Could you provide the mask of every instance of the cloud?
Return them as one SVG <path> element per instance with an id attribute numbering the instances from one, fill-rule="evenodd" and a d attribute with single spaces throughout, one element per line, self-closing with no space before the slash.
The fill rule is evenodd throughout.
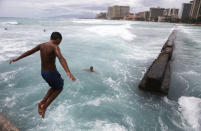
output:
<path id="1" fill-rule="evenodd" d="M 163 7 L 168 8 L 172 7 L 176 8 L 180 8 L 182 3 L 184 2 L 188 2 L 191 0 L 73 0 L 44 0 L 46 1 L 38 0 L 0 0 L 0 17 L 47 17 L 63 15 L 76 16 L 92 16 L 96 14 L 98 12 L 107 10 L 108 6 L 117 5 L 127 5 L 131 7 L 131 11 L 133 12 L 137 12 L 145 10 L 149 10 L 150 7 Z"/>

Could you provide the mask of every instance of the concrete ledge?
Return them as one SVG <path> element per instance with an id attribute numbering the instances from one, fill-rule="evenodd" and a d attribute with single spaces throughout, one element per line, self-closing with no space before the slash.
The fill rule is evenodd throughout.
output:
<path id="1" fill-rule="evenodd" d="M 14 126 L 7 118 L 0 113 L 0 131 L 19 131 L 19 129 Z"/>
<path id="2" fill-rule="evenodd" d="M 166 71 L 164 75 L 164 77 L 161 87 L 161 92 L 165 93 L 163 94 L 168 94 L 170 84 L 171 74 L 171 62 L 169 62 L 167 66 Z"/>
<path id="3" fill-rule="evenodd" d="M 157 59 L 156 58 L 145 74 L 139 85 L 139 88 L 145 90 L 153 92 L 155 92 L 167 95 L 168 93 L 170 83 L 171 75 L 171 63 L 170 63 L 172 56 L 174 48 L 174 41 L 176 38 L 176 31 L 174 30 L 169 37 L 167 41 L 164 45 Z"/>

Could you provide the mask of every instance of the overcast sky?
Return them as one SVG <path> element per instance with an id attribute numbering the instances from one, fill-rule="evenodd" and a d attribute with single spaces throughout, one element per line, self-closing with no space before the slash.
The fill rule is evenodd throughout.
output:
<path id="1" fill-rule="evenodd" d="M 95 16 L 95 14 L 102 11 L 106 11 L 108 6 L 117 5 L 127 5 L 131 7 L 131 12 L 137 12 L 147 10 L 151 7 L 155 7 L 176 8 L 181 8 L 182 3 L 191 1 L 189 0 L 0 0 L 0 17 L 46 17 L 59 16 L 80 17 L 91 17 Z"/>

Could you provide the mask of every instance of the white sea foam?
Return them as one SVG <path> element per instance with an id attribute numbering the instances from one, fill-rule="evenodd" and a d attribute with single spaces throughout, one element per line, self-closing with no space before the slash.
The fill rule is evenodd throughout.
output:
<path id="1" fill-rule="evenodd" d="M 200 131 L 201 129 L 201 99 L 199 98 L 193 97 L 189 97 L 181 96 L 183 97 L 179 98 L 179 102 L 181 113 L 182 111 L 183 116 L 186 120 L 192 127 L 194 129 L 197 131 Z"/>
<path id="2" fill-rule="evenodd" d="M 132 50 L 128 50 L 128 53 L 126 54 L 122 54 L 122 55 L 125 59 L 129 59 L 142 60 L 152 59 L 156 57 L 157 53 L 154 53 L 157 51 L 149 50 L 142 50 L 138 47 L 135 47 L 135 50 L 133 47 Z"/>
<path id="3" fill-rule="evenodd" d="M 29 49 L 31 47 L 29 46 L 28 46 L 26 42 L 19 41 L 21 42 L 13 41 L 15 42 L 11 41 L 6 42 L 2 41 L 2 42 L 0 40 L 0 43 L 5 43 L 7 44 L 0 44 L 0 49 L 1 47 L 0 54 L 1 54 L 0 58 L 0 62 L 3 61 L 9 60 L 9 59 L 18 55 L 19 55 L 19 53 L 23 52 Z"/>
<path id="4" fill-rule="evenodd" d="M 179 73 L 183 75 L 188 75 L 192 76 L 193 75 L 197 76 L 201 75 L 197 72 L 193 70 L 188 70 L 190 71 L 184 72 Z"/>
<path id="5" fill-rule="evenodd" d="M 148 46 L 147 43 L 136 43 L 132 45 L 131 44 L 129 48 L 128 46 L 125 53 L 124 51 L 121 55 L 126 59 L 143 60 L 141 61 L 148 60 L 156 58 L 161 49 L 162 45 L 162 43 L 164 43 L 165 39 L 164 41 L 160 39 L 157 39 L 153 41 L 149 41 Z M 150 51 L 150 47 L 152 48 Z"/>
<path id="6" fill-rule="evenodd" d="M 15 75 L 20 71 L 24 69 L 25 68 L 19 68 L 16 70 L 6 72 L 0 73 L 0 82 L 6 82 L 15 78 Z M 9 87 L 11 87 L 13 84 L 14 83 L 9 83 Z"/>
<path id="7" fill-rule="evenodd" d="M 0 56 L 0 63 L 2 61 L 6 61 L 8 59 L 3 56 Z"/>
<path id="8" fill-rule="evenodd" d="M 74 23 L 78 23 L 91 24 L 102 23 L 104 21 L 102 20 L 97 20 L 93 19 L 95 20 L 75 20 L 71 21 Z"/>
<path id="9" fill-rule="evenodd" d="M 18 72 L 14 71 L 8 71 L 10 72 L 5 72 L 0 74 L 0 80 L 6 82 L 11 79 L 14 79 L 14 75 Z"/>
<path id="10" fill-rule="evenodd" d="M 20 24 L 16 21 L 10 21 L 8 22 L 4 22 L 1 24 L 8 25 L 16 25 Z"/>
<path id="11" fill-rule="evenodd" d="M 68 111 L 76 105 L 69 105 L 67 101 L 63 101 L 61 105 L 61 103 L 57 106 L 51 110 L 49 111 L 49 115 L 47 112 L 46 119 L 44 119 L 45 124 L 35 128 L 36 129 L 32 129 L 35 131 L 36 130 L 40 130 L 41 128 L 45 128 L 47 130 L 52 130 L 56 131 L 65 130 L 73 130 L 73 128 L 77 127 L 75 126 L 80 124 L 76 123 L 74 119 L 71 115 L 72 114 Z M 64 123 L 66 124 L 61 124 Z"/>
<path id="12" fill-rule="evenodd" d="M 124 118 L 124 121 L 130 126 L 128 127 L 130 131 L 131 129 L 133 131 L 135 129 L 135 125 L 132 118 L 133 117 L 127 116 Z"/>
<path id="13" fill-rule="evenodd" d="M 4 101 L 5 105 L 4 103 L 4 106 L 11 108 L 15 105 L 16 105 L 15 98 L 16 100 L 16 96 L 15 95 L 11 97 L 6 97 Z"/>
<path id="14" fill-rule="evenodd" d="M 193 34 L 195 33 L 195 29 L 190 28 L 185 26 L 178 26 L 177 28 L 182 32 L 186 34 L 192 36 L 190 37 L 195 36 Z"/>
<path id="15" fill-rule="evenodd" d="M 167 125 L 165 125 L 165 124 L 162 120 L 160 116 L 158 119 L 160 126 L 160 130 L 163 131 L 167 131 L 168 129 Z"/>
<path id="16" fill-rule="evenodd" d="M 178 27 L 182 33 L 184 33 L 186 38 L 190 39 L 194 42 L 195 42 L 199 44 L 200 42 L 200 32 L 201 34 L 199 27 L 198 29 L 185 26 L 178 26 Z"/>
<path id="17" fill-rule="evenodd" d="M 109 86 L 115 91 L 119 92 L 119 89 L 118 88 L 120 84 L 120 81 L 116 81 L 114 80 L 110 77 L 106 79 L 105 79 L 104 83 L 105 83 Z"/>
<path id="18" fill-rule="evenodd" d="M 112 99 L 104 96 L 99 98 L 98 98 L 87 102 L 88 106 L 89 105 L 99 106 L 102 102 L 111 102 L 112 100 Z"/>
<path id="19" fill-rule="evenodd" d="M 94 125 L 94 129 L 91 130 L 102 131 L 127 131 L 127 129 L 123 126 L 122 126 L 117 123 L 110 123 L 106 121 L 102 121 L 98 120 L 94 123 L 90 123 Z"/>
<path id="20" fill-rule="evenodd" d="M 185 33 L 189 35 L 192 35 L 193 32 L 194 31 L 186 28 L 181 28 L 181 30 Z"/>
<path id="21" fill-rule="evenodd" d="M 88 31 L 95 33 L 100 36 L 103 37 L 113 37 L 117 38 L 119 37 L 127 41 L 131 41 L 135 39 L 133 38 L 136 38 L 136 35 L 130 32 L 132 31 L 128 30 L 132 28 L 130 24 L 126 24 L 124 25 L 113 25 L 95 26 L 87 28 L 87 32 Z"/>
<path id="22" fill-rule="evenodd" d="M 115 21 L 114 19 L 113 21 L 107 20 L 93 19 L 88 20 L 90 19 L 76 19 L 72 21 L 73 23 L 86 24 L 91 24 L 95 25 L 93 24 L 97 25 L 95 24 L 102 25 L 121 25 L 122 23 L 131 24 L 136 24 L 136 22 L 124 21 L 123 22 L 118 20 Z"/>

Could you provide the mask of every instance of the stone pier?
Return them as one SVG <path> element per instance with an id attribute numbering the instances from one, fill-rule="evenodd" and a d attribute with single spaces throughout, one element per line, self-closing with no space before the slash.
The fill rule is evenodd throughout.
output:
<path id="1" fill-rule="evenodd" d="M 14 126 L 11 122 L 12 121 L 10 121 L 4 116 L 2 116 L 4 115 L 0 113 L 0 131 L 19 131 L 19 129 Z"/>
<path id="2" fill-rule="evenodd" d="M 174 42 L 176 38 L 176 30 L 174 30 L 171 34 L 166 42 L 162 48 L 162 49 L 159 55 L 153 62 L 145 74 L 139 85 L 139 88 L 148 91 L 158 93 L 165 95 L 167 95 L 169 89 L 171 77 L 171 60 L 174 48 Z"/>

